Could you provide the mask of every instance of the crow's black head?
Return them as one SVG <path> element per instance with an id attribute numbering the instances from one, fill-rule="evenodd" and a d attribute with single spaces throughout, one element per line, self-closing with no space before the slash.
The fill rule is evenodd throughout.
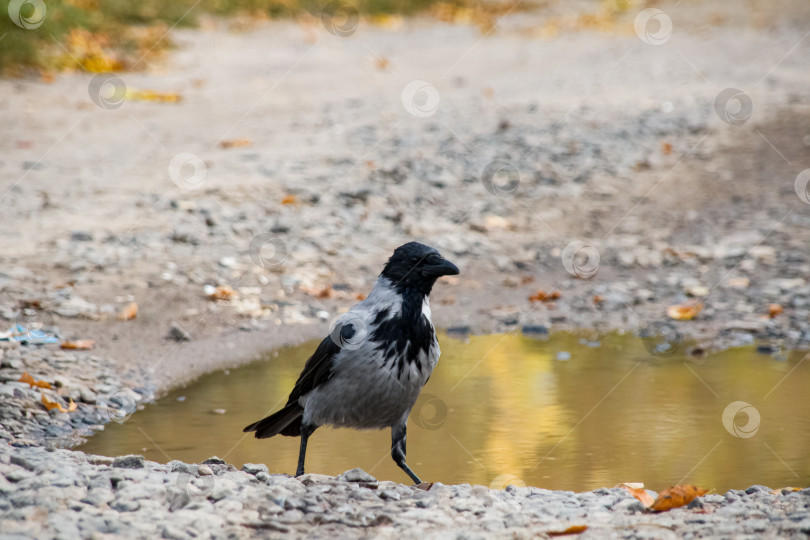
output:
<path id="1" fill-rule="evenodd" d="M 452 263 L 443 258 L 436 249 L 416 242 L 409 242 L 396 249 L 386 264 L 381 275 L 391 281 L 394 286 L 400 289 L 413 289 L 423 294 L 429 294 L 433 285 L 438 278 L 445 275 L 454 275 L 459 273 L 459 269 Z"/>

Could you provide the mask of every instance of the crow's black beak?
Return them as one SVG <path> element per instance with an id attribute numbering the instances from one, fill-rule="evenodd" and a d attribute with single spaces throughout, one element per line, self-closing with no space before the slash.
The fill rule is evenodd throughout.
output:
<path id="1" fill-rule="evenodd" d="M 454 275 L 459 274 L 459 270 L 457 266 L 445 259 L 441 259 L 438 263 L 427 265 L 424 270 L 425 274 L 432 277 L 438 277 L 446 275 Z"/>

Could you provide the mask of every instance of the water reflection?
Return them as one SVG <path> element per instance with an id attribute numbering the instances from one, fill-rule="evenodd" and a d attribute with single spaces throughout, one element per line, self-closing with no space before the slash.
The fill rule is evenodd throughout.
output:
<path id="1" fill-rule="evenodd" d="M 810 485 L 810 362 L 802 363 L 803 353 L 793 352 L 781 363 L 750 348 L 727 350 L 697 361 L 682 354 L 653 357 L 637 336 L 602 335 L 600 347 L 574 334 L 554 334 L 548 342 L 514 335 L 474 336 L 466 343 L 441 335 L 442 358 L 409 419 L 408 462 L 423 479 L 448 483 L 474 483 L 501 487 L 508 483 L 578 491 L 640 480 L 654 490 L 685 481 L 721 491 L 761 484 L 777 487 Z M 112 424 L 81 447 L 82 451 L 110 455 L 138 453 L 162 463 L 174 458 L 195 463 L 215 454 L 238 466 L 246 462 L 266 463 L 272 472 L 295 472 L 299 439 L 280 437 L 259 441 L 241 432 L 242 427 L 283 405 L 314 343 L 271 353 L 266 360 L 239 369 L 211 374 L 147 407 L 122 424 Z M 309 441 L 307 471 L 333 475 L 358 465 L 383 480 L 409 481 L 389 458 L 390 432 L 321 428 Z M 751 405 L 760 415 L 759 421 L 743 412 L 731 416 L 734 425 L 743 428 L 759 423 L 752 436 L 737 436 L 723 425 L 723 411 L 736 400 Z M 570 352 L 570 360 L 560 361 L 557 352 Z"/>

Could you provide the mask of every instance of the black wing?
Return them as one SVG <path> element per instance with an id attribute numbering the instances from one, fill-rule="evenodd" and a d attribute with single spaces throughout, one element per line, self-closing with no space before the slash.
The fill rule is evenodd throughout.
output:
<path id="1" fill-rule="evenodd" d="M 306 361 L 304 369 L 298 379 L 289 397 L 287 404 L 297 403 L 299 398 L 329 380 L 333 374 L 333 360 L 335 355 L 340 351 L 340 347 L 334 341 L 330 335 L 324 338 L 310 358 Z"/>

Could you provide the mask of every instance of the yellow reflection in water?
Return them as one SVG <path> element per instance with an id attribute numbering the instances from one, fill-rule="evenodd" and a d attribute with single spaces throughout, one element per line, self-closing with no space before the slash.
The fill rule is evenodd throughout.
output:
<path id="1" fill-rule="evenodd" d="M 548 342 L 515 335 L 473 336 L 466 343 L 441 335 L 442 358 L 412 414 L 408 434 L 408 463 L 424 480 L 448 483 L 474 483 L 503 487 L 507 482 L 579 491 L 639 480 L 654 490 L 685 481 L 721 491 L 760 483 L 776 487 L 810 485 L 810 383 L 810 367 L 797 351 L 781 363 L 748 347 L 720 352 L 700 361 L 683 356 L 652 358 L 636 336 L 602 335 L 600 347 L 588 347 L 577 334 L 555 334 Z M 266 360 L 239 369 L 209 374 L 185 389 L 178 389 L 121 424 L 112 424 L 79 449 L 111 456 L 137 452 L 161 463 L 173 459 L 197 463 L 214 454 L 240 467 L 245 462 L 266 463 L 272 472 L 295 472 L 299 439 L 280 437 L 260 441 L 241 432 L 242 427 L 278 409 L 284 402 L 315 342 L 269 354 Z M 306 471 L 332 475 L 359 466 L 381 479 L 409 481 L 389 458 L 390 432 L 320 428 L 310 440 Z M 724 427 L 722 419 L 725 408 L 737 400 L 751 404 L 760 414 L 759 427 L 750 438 L 737 437 Z M 740 412 L 733 421 L 744 427 L 748 417 Z M 570 361 L 555 360 L 559 351 L 570 352 Z"/>

